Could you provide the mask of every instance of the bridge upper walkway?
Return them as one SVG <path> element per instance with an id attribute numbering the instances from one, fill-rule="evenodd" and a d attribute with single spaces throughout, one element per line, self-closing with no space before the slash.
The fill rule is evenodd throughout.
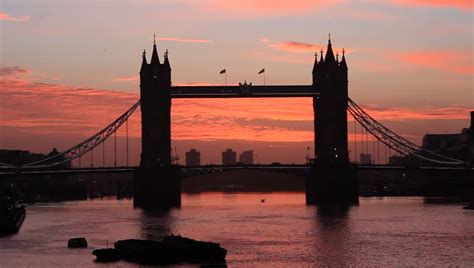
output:
<path id="1" fill-rule="evenodd" d="M 257 86 L 249 84 L 242 84 L 238 86 L 175 86 L 171 87 L 171 97 L 174 98 L 264 98 L 287 97 L 309 97 L 318 96 L 320 92 L 315 92 L 315 88 L 310 85 L 279 85 Z"/>

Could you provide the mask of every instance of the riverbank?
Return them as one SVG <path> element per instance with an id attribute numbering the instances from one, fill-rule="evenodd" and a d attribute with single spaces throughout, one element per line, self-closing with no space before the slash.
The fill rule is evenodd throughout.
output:
<path id="1" fill-rule="evenodd" d="M 0 188 L 18 192 L 26 203 L 73 200 L 80 200 L 100 198 L 108 196 L 115 196 L 119 199 L 133 197 L 133 177 L 131 173 L 108 173 L 103 174 L 50 175 L 44 176 L 22 176 L 3 179 L 0 183 Z M 474 180 L 469 175 L 444 173 L 428 173 L 415 170 L 360 170 L 359 175 L 360 196 L 435 196 L 456 198 L 460 201 L 474 201 Z M 300 175 L 288 174 L 246 169 L 241 169 L 183 178 L 181 188 L 183 193 L 218 192 L 305 192 L 305 177 Z"/>

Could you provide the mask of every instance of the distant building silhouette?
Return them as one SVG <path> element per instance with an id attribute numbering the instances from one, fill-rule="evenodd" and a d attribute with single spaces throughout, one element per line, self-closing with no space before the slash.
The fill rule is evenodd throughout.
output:
<path id="1" fill-rule="evenodd" d="M 243 164 L 250 165 L 252 165 L 254 163 L 253 154 L 253 150 L 248 150 L 250 151 L 244 151 L 244 152 L 240 154 L 239 158 L 239 162 Z"/>
<path id="2" fill-rule="evenodd" d="M 28 159 L 30 155 L 29 151 L 15 150 L 0 150 L 0 162 L 15 165 L 20 165 L 25 163 Z"/>
<path id="3" fill-rule="evenodd" d="M 35 153 L 30 153 L 29 151 L 21 150 L 0 150 L 0 163 L 4 163 L 19 166 L 30 163 L 42 160 L 46 158 L 54 156 L 59 154 L 58 150 L 55 147 L 51 152 L 47 154 Z M 70 162 L 66 162 L 54 168 L 58 169 L 62 168 L 63 169 L 68 169 L 72 166 Z M 65 160 L 64 156 L 56 157 L 55 161 L 61 161 Z M 44 163 L 47 165 L 49 162 Z"/>
<path id="4" fill-rule="evenodd" d="M 360 164 L 372 164 L 372 158 L 371 154 L 369 154 L 361 153 L 360 156 Z"/>
<path id="5" fill-rule="evenodd" d="M 423 138 L 422 145 L 423 148 L 443 155 L 466 161 L 473 162 L 474 158 L 474 111 L 471 111 L 470 114 L 471 119 L 471 123 L 469 128 L 462 128 L 461 133 L 453 134 L 425 134 Z"/>
<path id="6" fill-rule="evenodd" d="M 18 150 L 0 150 L 0 162 L 17 166 L 36 161 L 38 161 L 47 157 L 43 154 L 33 153 L 28 152 L 30 151 Z"/>
<path id="7" fill-rule="evenodd" d="M 200 155 L 201 155 L 200 152 L 195 149 L 191 149 L 190 151 L 186 152 L 186 166 L 199 166 L 201 162 Z"/>
<path id="8" fill-rule="evenodd" d="M 231 149 L 227 149 L 226 151 L 222 152 L 222 164 L 225 165 L 235 165 L 237 162 L 236 157 L 237 153 Z"/>

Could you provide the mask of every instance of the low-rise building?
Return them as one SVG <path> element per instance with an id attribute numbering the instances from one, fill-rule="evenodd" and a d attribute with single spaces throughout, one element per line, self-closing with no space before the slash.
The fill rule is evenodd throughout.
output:
<path id="1" fill-rule="evenodd" d="M 474 111 L 470 111 L 471 122 L 469 128 L 463 128 L 460 133 L 448 134 L 425 134 L 423 138 L 422 145 L 423 148 L 434 152 L 442 155 L 465 161 L 472 162 L 474 161 Z"/>

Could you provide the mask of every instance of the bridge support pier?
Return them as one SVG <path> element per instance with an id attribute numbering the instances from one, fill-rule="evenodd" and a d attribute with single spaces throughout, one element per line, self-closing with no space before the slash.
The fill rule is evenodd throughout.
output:
<path id="1" fill-rule="evenodd" d="M 180 172 L 179 167 L 169 166 L 161 166 L 163 167 L 145 168 L 141 167 L 134 171 L 134 206 L 151 209 L 163 209 L 173 207 L 179 207 L 181 204 L 181 189 Z"/>
<path id="2" fill-rule="evenodd" d="M 326 165 L 320 165 L 316 164 L 312 166 L 310 175 L 306 177 L 306 204 L 323 205 L 342 205 L 359 204 L 359 188 L 357 167 L 350 164 L 338 164 Z"/>

